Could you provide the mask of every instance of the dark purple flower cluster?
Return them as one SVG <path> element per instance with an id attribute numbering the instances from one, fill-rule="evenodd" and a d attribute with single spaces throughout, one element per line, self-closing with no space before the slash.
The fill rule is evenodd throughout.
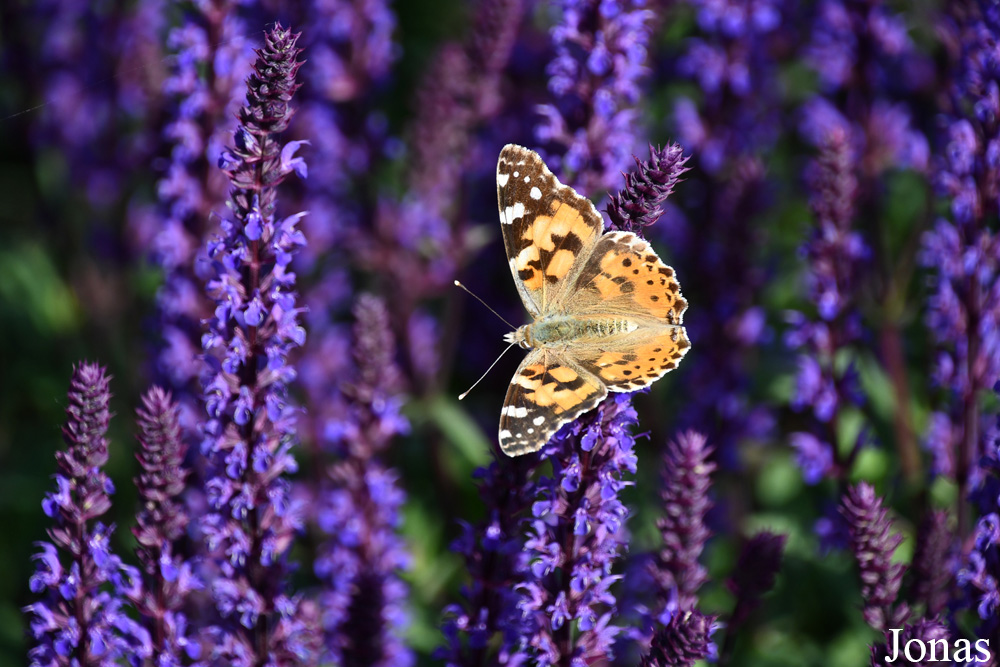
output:
<path id="1" fill-rule="evenodd" d="M 949 638 L 949 629 L 938 617 L 934 608 L 933 597 L 928 597 L 929 589 L 914 579 L 909 591 L 910 602 L 926 606 L 921 617 L 901 594 L 901 584 L 907 568 L 903 563 L 893 562 L 894 553 L 904 539 L 901 534 L 893 533 L 894 525 L 882 500 L 870 484 L 863 482 L 850 488 L 842 500 L 841 511 L 847 523 L 852 550 L 859 569 L 864 618 L 870 627 L 884 634 L 886 643 L 877 643 L 871 646 L 871 665 L 875 667 L 887 664 L 886 660 L 895 653 L 889 649 L 895 644 L 890 631 L 901 631 L 899 645 L 904 646 L 907 641 L 915 639 L 925 642 Z M 938 530 L 931 528 L 922 532 L 917 547 L 920 561 L 914 560 L 914 574 L 918 577 L 932 565 L 947 570 L 949 564 L 935 559 L 931 554 L 946 553 L 949 541 L 945 539 L 945 546 L 932 543 Z M 946 514 L 930 512 L 926 518 L 932 524 L 945 520 Z M 940 575 L 935 575 L 934 580 L 940 582 Z"/>
<path id="2" fill-rule="evenodd" d="M 521 628 L 520 594 L 514 588 L 527 571 L 528 559 L 521 536 L 522 516 L 531 505 L 534 485 L 528 480 L 536 465 L 528 458 L 520 458 L 508 463 L 494 462 L 486 468 L 477 469 L 475 477 L 479 479 L 479 491 L 487 512 L 486 518 L 474 525 L 463 523 L 461 535 L 451 547 L 464 558 L 471 580 L 462 590 L 463 604 L 453 604 L 446 608 L 443 630 L 447 644 L 435 654 L 450 667 L 467 667 L 490 664 L 490 643 L 498 632 L 502 633 L 503 647 L 517 647 L 522 639 L 519 635 Z M 501 664 L 511 664 L 507 653 L 503 652 L 497 657 Z"/>
<path id="3" fill-rule="evenodd" d="M 759 604 L 762 596 L 773 588 L 782 563 L 787 536 L 766 531 L 762 531 L 745 542 L 728 584 L 737 601 L 735 608 L 729 619 L 728 626 L 727 641 L 733 637 L 733 628 L 741 625 Z"/>
<path id="4" fill-rule="evenodd" d="M 862 586 L 863 614 L 866 622 L 874 629 L 884 631 L 890 628 L 899 628 L 911 612 L 905 602 L 896 603 L 905 569 L 904 564 L 892 562 L 893 554 L 903 539 L 902 535 L 892 533 L 893 525 L 881 500 L 871 485 L 863 482 L 851 488 L 842 501 L 841 511 L 847 522 L 851 540 L 851 547 L 859 567 Z"/>
<path id="5" fill-rule="evenodd" d="M 416 112 L 409 130 L 412 148 L 407 175 L 407 191 L 399 200 L 382 200 L 375 221 L 376 236 L 367 252 L 369 268 L 392 271 L 399 289 L 396 301 L 405 321 L 420 316 L 415 304 L 449 288 L 466 251 L 464 236 L 467 220 L 462 191 L 468 172 L 483 168 L 470 162 L 470 155 L 480 156 L 476 151 L 475 130 L 499 112 L 500 75 L 511 54 L 524 9 L 524 0 L 477 3 L 472 20 L 472 31 L 465 41 L 446 42 L 433 58 L 416 94 Z M 485 163 L 492 169 L 492 155 Z"/>
<path id="6" fill-rule="evenodd" d="M 711 636 L 717 626 L 715 616 L 706 616 L 696 610 L 675 613 L 653 637 L 649 653 L 643 656 L 640 667 L 692 667 L 697 661 L 702 660 L 712 653 Z"/>
<path id="7" fill-rule="evenodd" d="M 624 189 L 616 196 L 611 197 L 607 210 L 613 229 L 636 232 L 641 235 L 643 228 L 656 223 L 663 214 L 663 210 L 660 206 L 672 193 L 681 176 L 688 170 L 686 166 L 687 158 L 678 144 L 672 144 L 662 149 L 649 146 L 650 157 L 648 161 L 642 161 L 635 157 L 636 169 L 625 176 Z"/>
<path id="8" fill-rule="evenodd" d="M 709 495 L 712 474 L 717 467 L 710 459 L 714 451 L 702 434 L 689 430 L 668 443 L 664 456 L 660 494 L 665 514 L 657 523 L 664 544 L 651 567 L 660 603 L 653 615 L 656 622 L 665 625 L 677 611 L 689 611 L 695 608 L 697 601 L 697 591 L 707 579 L 706 569 L 698 562 L 711 533 L 705 522 L 706 516 L 712 505 Z"/>
<path id="9" fill-rule="evenodd" d="M 912 667 L 933 667 L 949 660 L 943 656 L 949 655 L 949 651 L 941 647 L 950 645 L 949 641 L 950 635 L 947 625 L 936 619 L 920 619 L 916 623 L 903 625 L 895 640 L 890 632 L 885 633 L 885 643 L 874 645 L 870 648 L 870 667 L 890 667 L 894 665 L 905 664 Z M 922 646 L 923 652 L 909 643 L 915 640 L 917 647 Z M 911 660 L 907 656 L 923 656 L 923 658 Z M 901 654 L 896 650 L 894 646 L 902 647 Z"/>
<path id="10" fill-rule="evenodd" d="M 536 138 L 542 146 L 550 145 L 549 166 L 564 176 L 563 181 L 588 193 L 613 191 L 621 186 L 621 176 L 636 145 L 637 104 L 639 100 L 641 80 L 646 71 L 647 50 L 653 14 L 640 0 L 564 0 L 558 3 L 561 11 L 560 21 L 552 28 L 551 34 L 556 53 L 547 70 L 553 102 L 537 107 L 544 120 L 535 129 Z"/>
<path id="11" fill-rule="evenodd" d="M 142 471 L 135 481 L 138 492 L 140 508 L 132 531 L 138 543 L 136 550 L 144 576 L 143 586 L 129 598 L 145 622 L 152 641 L 152 653 L 157 656 L 157 667 L 173 667 L 191 663 L 201 657 L 201 646 L 191 633 L 188 619 L 183 609 L 189 594 L 204 587 L 192 570 L 192 566 L 174 546 L 185 533 L 189 520 L 181 499 L 188 473 L 183 464 L 187 446 L 182 442 L 178 407 L 169 394 L 158 387 L 153 387 L 143 397 L 141 407 L 137 410 L 140 448 L 136 455 Z"/>
<path id="12" fill-rule="evenodd" d="M 611 572 L 625 545 L 625 522 L 629 511 L 620 498 L 621 490 L 632 483 L 629 478 L 636 473 L 635 442 L 630 430 L 637 418 L 628 395 L 612 395 L 593 412 L 561 429 L 541 451 L 541 458 L 552 463 L 552 475 L 539 478 L 525 550 L 530 561 L 521 586 L 521 626 L 514 661 L 528 659 L 539 665 L 583 664 L 611 656 L 613 640 L 620 629 L 611 624 L 616 612 L 616 600 L 610 588 L 620 577 Z"/>
<path id="13" fill-rule="evenodd" d="M 845 408 L 862 400 L 853 366 L 838 368 L 838 353 L 861 341 L 862 331 L 857 305 L 858 293 L 865 276 L 865 266 L 870 254 L 867 245 L 853 225 L 857 180 L 853 170 L 853 155 L 847 134 L 832 129 L 811 169 L 809 183 L 812 194 L 811 203 L 816 226 L 801 252 L 808 261 L 807 278 L 808 296 L 817 309 L 814 317 L 801 312 L 792 312 L 787 316 L 791 325 L 786 335 L 786 345 L 800 351 L 792 407 L 798 410 L 810 408 L 815 420 L 815 428 L 809 431 L 792 433 L 791 440 L 806 482 L 813 485 L 827 475 L 839 476 L 846 471 L 862 443 L 860 439 L 850 454 L 844 459 L 837 450 L 839 413 Z"/>
<path id="14" fill-rule="evenodd" d="M 405 667 L 413 662 L 413 654 L 401 639 L 408 624 L 405 602 L 407 589 L 399 574 L 409 565 L 409 555 L 398 533 L 405 494 L 398 485 L 396 472 L 386 467 L 380 458 L 396 436 L 408 430 L 408 422 L 399 414 L 401 373 L 395 361 L 396 351 L 385 303 L 370 295 L 362 295 L 355 306 L 354 347 L 354 375 L 342 385 L 344 415 L 332 440 L 339 460 L 331 466 L 319 493 L 316 521 L 325 538 L 319 549 L 314 569 L 324 587 L 319 598 L 328 651 L 336 664 L 395 666 Z"/>
<path id="15" fill-rule="evenodd" d="M 155 113 L 160 84 L 155 74 L 124 63 L 155 62 L 162 57 L 158 35 L 163 25 L 163 3 L 157 0 L 139 5 L 129 11 L 118 13 L 112 6 L 85 4 L 76 5 L 52 0 L 31 5 L 31 18 L 25 27 L 30 31 L 31 49 L 37 49 L 36 59 L 27 64 L 34 69 L 26 78 L 39 82 L 40 120 L 32 138 L 41 148 L 54 150 L 65 163 L 69 183 L 81 190 L 90 207 L 87 213 L 103 223 L 124 192 L 128 192 L 135 169 L 148 160 L 155 146 L 155 136 L 144 131 L 152 126 L 147 117 Z"/>
<path id="16" fill-rule="evenodd" d="M 924 236 L 921 261 L 932 273 L 926 323 L 938 348 L 931 378 L 946 392 L 944 403 L 933 419 L 934 428 L 928 432 L 928 445 L 934 453 L 938 472 L 954 472 L 963 499 L 969 490 L 976 462 L 990 445 L 988 422 L 980 410 L 980 396 L 1000 379 L 1000 238 L 992 228 L 997 216 L 1000 179 L 1000 67 L 996 54 L 1000 16 L 991 2 L 972 2 L 957 8 L 950 26 L 958 49 L 953 56 L 953 82 L 949 92 L 950 105 L 941 154 L 935 164 L 935 181 L 941 194 L 950 201 L 950 218 L 940 219 Z M 959 531 L 968 531 L 970 522 L 962 501 L 959 514 Z"/>
<path id="17" fill-rule="evenodd" d="M 279 26 L 267 33 L 247 85 L 246 105 L 241 109 L 234 147 L 223 153 L 219 163 L 231 180 L 230 203 L 231 217 L 221 221 L 221 235 L 208 245 L 213 271 L 206 288 L 216 307 L 202 339 L 205 368 L 202 377 L 207 415 L 201 449 L 209 464 L 206 483 L 208 510 L 198 523 L 213 571 L 211 589 L 220 621 L 213 631 L 210 660 L 242 665 L 261 663 L 290 664 L 301 662 L 312 652 L 312 632 L 296 600 L 285 593 L 286 559 L 294 535 L 302 527 L 301 509 L 291 496 L 288 475 L 298 470 L 292 453 L 298 409 L 288 400 L 288 387 L 297 375 L 288 354 L 304 343 L 305 333 L 298 321 L 294 274 L 289 270 L 292 259 L 305 240 L 296 226 L 303 213 L 279 219 L 275 215 L 276 186 L 292 171 L 305 175 L 305 162 L 293 156 L 301 141 L 281 145 L 277 136 L 289 125 L 298 61 L 297 36 Z"/>
<path id="18" fill-rule="evenodd" d="M 726 0 L 688 0 L 695 13 L 700 35 L 687 40 L 685 51 L 677 63 L 678 74 L 698 83 L 705 98 L 701 110 L 689 97 L 680 97 L 674 111 L 681 144 L 689 151 L 698 153 L 700 166 L 709 174 L 719 174 L 737 165 L 739 156 L 752 155 L 771 146 L 776 139 L 778 118 L 774 114 L 778 92 L 777 68 L 786 39 L 782 32 L 789 8 L 780 0 L 761 0 L 749 3 Z"/>
<path id="19" fill-rule="evenodd" d="M 52 542 L 39 542 L 40 551 L 33 557 L 38 565 L 30 581 L 30 589 L 40 599 L 26 607 L 33 644 L 28 656 L 32 666 L 79 665 L 113 665 L 126 658 L 136 665 L 150 655 L 152 647 L 149 633 L 126 614 L 122 598 L 137 591 L 141 585 L 141 577 L 135 568 L 125 565 L 111 550 L 110 539 L 114 529 L 99 520 L 109 511 L 114 486 L 103 469 L 108 459 L 108 441 L 106 435 L 110 419 L 109 403 L 111 396 L 108 377 L 104 369 L 95 364 L 83 363 L 74 369 L 63 435 L 68 449 L 56 453 L 60 473 L 55 476 L 56 490 L 46 495 L 42 505 L 45 513 L 53 522 L 47 533 Z"/>
<path id="20" fill-rule="evenodd" d="M 815 146 L 821 147 L 834 129 L 845 134 L 861 173 L 868 177 L 874 177 L 893 167 L 925 169 L 929 158 L 928 143 L 923 133 L 913 127 L 910 110 L 902 99 L 908 93 L 927 86 L 931 67 L 916 50 L 903 19 L 888 8 L 885 3 L 854 0 L 824 0 L 817 5 L 810 38 L 803 50 L 806 61 L 819 73 L 822 94 L 814 96 L 804 105 L 801 115 L 802 135 Z"/>

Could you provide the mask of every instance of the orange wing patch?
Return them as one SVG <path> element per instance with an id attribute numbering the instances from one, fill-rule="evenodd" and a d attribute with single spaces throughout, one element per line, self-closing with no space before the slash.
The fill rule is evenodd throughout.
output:
<path id="1" fill-rule="evenodd" d="M 529 290 L 537 291 L 543 289 L 546 283 L 554 283 L 566 277 L 584 248 L 590 244 L 598 232 L 587 222 L 581 212 L 566 203 L 553 199 L 551 203 L 552 215 L 538 215 L 529 223 L 524 225 L 518 244 L 521 248 L 513 262 L 513 269 Z"/>
<path id="2" fill-rule="evenodd" d="M 579 350 L 574 359 L 586 370 L 598 376 L 611 391 L 632 391 L 648 386 L 676 367 L 691 347 L 684 328 L 675 326 L 663 329 L 660 335 L 651 338 L 648 332 L 637 332 L 616 343 L 613 350 L 600 352 L 591 357 Z"/>
<path id="3" fill-rule="evenodd" d="M 600 390 L 584 379 L 572 368 L 558 365 L 547 367 L 543 364 L 536 364 L 522 368 L 512 381 L 524 389 L 524 398 L 532 404 L 541 408 L 551 408 L 554 414 L 558 415 L 573 410 Z"/>
<path id="4" fill-rule="evenodd" d="M 612 232 L 604 235 L 595 249 L 592 259 L 582 273 L 577 284 L 581 288 L 597 292 L 603 302 L 626 299 L 634 304 L 633 312 L 646 314 L 670 324 L 680 324 L 688 302 L 680 295 L 680 287 L 672 268 L 666 266 L 652 250 L 647 242 L 631 233 L 625 232 Z"/>

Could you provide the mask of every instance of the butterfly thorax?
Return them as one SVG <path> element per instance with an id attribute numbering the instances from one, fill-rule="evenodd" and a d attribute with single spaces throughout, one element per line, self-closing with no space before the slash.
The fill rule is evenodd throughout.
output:
<path id="1" fill-rule="evenodd" d="M 591 342 L 614 335 L 628 333 L 637 329 L 639 325 L 630 319 L 609 317 L 588 317 L 584 318 L 565 314 L 549 314 L 540 317 L 532 323 L 524 325 L 505 336 L 505 341 L 517 344 L 524 349 L 537 348 L 562 348 L 575 343 Z"/>

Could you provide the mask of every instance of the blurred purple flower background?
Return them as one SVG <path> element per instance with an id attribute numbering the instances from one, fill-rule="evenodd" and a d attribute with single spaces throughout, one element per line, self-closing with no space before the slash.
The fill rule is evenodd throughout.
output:
<path id="1" fill-rule="evenodd" d="M 894 630 L 907 642 L 1000 641 L 1000 10 L 991 0 L 891 4 L 882 0 L 504 0 L 391 2 L 387 0 L 199 1 L 179 3 L 13 3 L 0 9 L 0 150 L 5 204 L 0 232 L 0 518 L 7 532 L 0 554 L 0 665 L 271 666 L 718 665 L 891 665 Z M 507 142 L 538 150 L 555 175 L 593 201 L 611 229 L 647 238 L 682 284 L 691 349 L 681 366 L 645 391 L 613 395 L 560 430 L 539 453 L 512 459 L 498 451 L 495 423 L 515 360 L 505 357 L 465 401 L 456 399 L 499 354 L 505 325 L 451 285 L 458 278 L 515 326 L 525 321 L 498 233 L 494 164 Z"/>

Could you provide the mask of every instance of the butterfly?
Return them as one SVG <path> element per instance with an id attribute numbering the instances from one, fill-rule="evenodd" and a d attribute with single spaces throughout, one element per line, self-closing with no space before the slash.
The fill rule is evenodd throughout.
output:
<path id="1" fill-rule="evenodd" d="M 497 167 L 498 206 L 504 244 L 517 290 L 533 321 L 505 335 L 505 341 L 530 350 L 514 374 L 501 411 L 498 441 L 503 452 L 512 457 L 538 451 L 560 427 L 595 407 L 610 392 L 630 392 L 650 385 L 676 366 L 691 346 L 681 320 L 687 307 L 673 269 L 663 263 L 647 242 L 630 231 L 604 231 L 603 219 L 590 201 L 559 181 L 534 151 L 510 143 L 501 150 Z"/>

